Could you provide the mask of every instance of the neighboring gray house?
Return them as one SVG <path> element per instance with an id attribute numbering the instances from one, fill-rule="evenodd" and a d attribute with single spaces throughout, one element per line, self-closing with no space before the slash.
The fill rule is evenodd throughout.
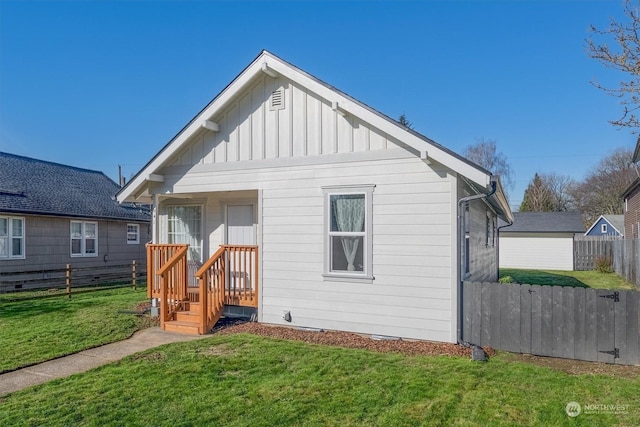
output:
<path id="1" fill-rule="evenodd" d="M 574 270 L 574 234 L 584 234 L 585 228 L 579 212 L 515 212 L 513 225 L 501 228 L 499 234 L 499 259 L 501 268 L 537 269 L 542 270 Z"/>
<path id="2" fill-rule="evenodd" d="M 78 168 L 0 152 L 0 273 L 66 268 L 66 263 L 76 267 L 106 266 L 136 261 L 142 264 L 146 262 L 145 244 L 150 240 L 150 210 L 147 206 L 121 205 L 116 202 L 115 195 L 120 187 L 102 172 Z"/>
<path id="3" fill-rule="evenodd" d="M 585 236 L 596 237 L 602 236 L 617 237 L 621 238 L 624 237 L 624 215 L 601 215 L 585 233 Z"/>
<path id="4" fill-rule="evenodd" d="M 228 270 L 225 305 L 242 305 L 245 297 L 256 310 L 259 322 L 442 341 L 456 341 L 459 323 L 459 288 L 460 280 L 497 281 L 496 218 L 511 220 L 511 213 L 498 177 L 430 139 L 406 127 L 265 50 L 210 103 L 187 124 L 118 194 L 118 201 L 154 203 L 153 239 L 159 250 L 176 243 L 189 243 L 191 260 L 204 263 L 213 284 L 223 269 L 207 267 L 225 254 L 238 265 L 237 248 L 255 251 L 241 259 L 258 261 L 256 271 Z M 187 316 L 164 309 L 163 328 L 187 328 Z M 208 319 L 216 319 L 216 310 L 195 331 L 203 334 L 210 326 Z M 239 276 L 242 298 L 227 295 L 236 289 Z"/>

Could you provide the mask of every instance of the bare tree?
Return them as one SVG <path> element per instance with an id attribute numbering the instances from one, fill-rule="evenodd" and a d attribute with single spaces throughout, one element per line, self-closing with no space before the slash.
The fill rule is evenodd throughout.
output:
<path id="1" fill-rule="evenodd" d="M 495 140 L 481 138 L 476 140 L 476 143 L 465 148 L 463 155 L 469 160 L 477 164 L 487 170 L 496 175 L 500 175 L 503 184 L 506 190 L 512 188 L 513 184 L 513 172 L 508 162 L 506 155 L 497 151 Z"/>
<path id="2" fill-rule="evenodd" d="M 572 191 L 576 206 L 581 212 L 586 225 L 591 225 L 601 214 L 623 214 L 623 204 L 621 198 L 622 193 L 628 188 L 636 176 L 631 164 L 632 152 L 627 148 L 618 148 L 609 155 L 601 160 L 598 164 L 586 177 L 582 182 L 574 187 Z"/>
<path id="3" fill-rule="evenodd" d="M 555 173 L 549 173 L 539 174 L 537 172 L 525 191 L 523 199 L 519 210 L 523 212 L 567 211 L 572 209 L 574 205 L 573 202 L 572 191 L 576 183 L 571 177 Z"/>
<path id="4" fill-rule="evenodd" d="M 631 0 L 625 0 L 624 7 L 624 20 L 619 22 L 611 18 L 609 28 L 602 30 L 591 25 L 591 36 L 587 41 L 587 54 L 607 67 L 627 74 L 627 80 L 622 79 L 617 88 L 607 88 L 596 82 L 591 82 L 596 86 L 612 96 L 619 98 L 620 103 L 623 107 L 623 115 L 618 119 L 609 122 L 620 127 L 629 127 L 636 130 L 640 127 L 640 121 L 637 115 L 637 111 L 640 107 L 640 17 L 637 4 Z"/>

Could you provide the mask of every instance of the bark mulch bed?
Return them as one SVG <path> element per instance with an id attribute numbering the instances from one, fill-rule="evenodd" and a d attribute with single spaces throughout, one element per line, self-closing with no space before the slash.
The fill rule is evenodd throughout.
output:
<path id="1" fill-rule="evenodd" d="M 222 335 L 241 333 L 247 333 L 272 338 L 301 341 L 313 344 L 329 345 L 370 350 L 381 352 L 392 352 L 410 355 L 440 355 L 471 358 L 471 349 L 457 344 L 434 342 L 429 341 L 395 340 L 385 339 L 375 340 L 370 337 L 347 332 L 306 330 L 287 327 L 268 325 L 241 320 L 222 318 L 211 332 Z M 487 346 L 484 350 L 489 356 L 495 355 L 495 351 Z"/>

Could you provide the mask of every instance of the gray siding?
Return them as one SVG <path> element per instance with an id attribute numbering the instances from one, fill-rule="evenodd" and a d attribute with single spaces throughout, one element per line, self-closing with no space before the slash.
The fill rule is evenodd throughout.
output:
<path id="1" fill-rule="evenodd" d="M 145 243 L 150 242 L 150 224 L 140 222 L 140 244 L 127 244 L 126 238 L 127 232 L 127 224 L 134 224 L 134 221 L 121 221 L 67 218 L 26 215 L 14 215 L 25 218 L 25 259 L 0 259 L 0 271 L 5 272 L 58 269 L 63 268 L 69 263 L 74 267 L 107 266 L 128 263 L 135 259 L 138 264 L 146 264 L 146 258 Z M 72 221 L 94 221 L 98 223 L 98 257 L 70 257 L 70 223 Z"/>

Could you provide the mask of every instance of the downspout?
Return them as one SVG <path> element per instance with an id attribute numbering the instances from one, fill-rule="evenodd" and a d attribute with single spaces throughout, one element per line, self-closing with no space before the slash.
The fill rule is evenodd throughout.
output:
<path id="1" fill-rule="evenodd" d="M 496 232 L 496 241 L 497 253 L 498 257 L 496 277 L 500 278 L 499 277 L 499 261 L 500 247 L 499 243 L 500 229 L 508 227 L 514 224 L 512 220 L 508 220 L 508 224 L 497 227 Z"/>
<path id="2" fill-rule="evenodd" d="M 457 281 L 457 311 L 458 315 L 457 330 L 457 340 L 458 344 L 464 344 L 462 335 L 463 315 L 463 281 L 462 272 L 464 269 L 462 252 L 464 249 L 464 242 L 465 236 L 462 205 L 471 201 L 479 199 L 485 199 L 495 194 L 497 187 L 496 181 L 492 179 L 491 182 L 491 189 L 489 193 L 485 193 L 464 197 L 458 200 L 457 211 L 457 225 L 459 234 L 458 245 L 458 258 Z"/>

